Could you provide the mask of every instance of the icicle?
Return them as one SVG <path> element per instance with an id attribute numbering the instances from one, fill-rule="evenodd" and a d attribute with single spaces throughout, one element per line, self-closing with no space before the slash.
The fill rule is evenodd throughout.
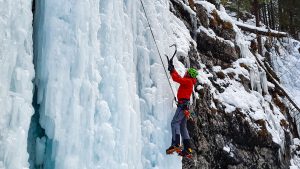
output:
<path id="1" fill-rule="evenodd" d="M 44 137 L 40 138 L 37 138 L 36 141 L 36 159 L 35 164 L 36 166 L 40 166 L 43 165 L 44 159 L 45 150 L 46 138 Z"/>
<path id="2" fill-rule="evenodd" d="M 253 90 L 255 90 L 255 83 L 254 85 L 255 81 L 255 73 L 254 69 L 251 68 L 250 70 L 250 74 L 251 88 Z"/>
<path id="3" fill-rule="evenodd" d="M 263 92 L 267 93 L 268 91 L 267 83 L 266 74 L 265 72 L 261 72 L 255 71 L 252 67 L 250 70 L 250 76 L 251 86 L 252 90 L 254 90 L 260 93 L 261 95 L 262 93 Z"/>
<path id="4" fill-rule="evenodd" d="M 262 89 L 260 79 L 260 73 L 258 71 L 255 71 L 254 75 L 255 73 L 254 78 L 255 82 L 254 83 L 254 90 L 255 90 L 261 94 L 262 94 Z"/>
<path id="5" fill-rule="evenodd" d="M 260 94 L 262 94 L 262 86 L 261 86 L 260 80 L 258 80 L 256 81 L 256 88 L 257 88 L 257 92 L 259 92 Z M 258 78 L 257 78 L 258 79 Z"/>
<path id="6" fill-rule="evenodd" d="M 260 72 L 260 80 L 262 88 L 262 91 L 266 94 L 268 94 L 268 83 L 266 75 L 266 72 L 264 71 L 262 72 Z"/>

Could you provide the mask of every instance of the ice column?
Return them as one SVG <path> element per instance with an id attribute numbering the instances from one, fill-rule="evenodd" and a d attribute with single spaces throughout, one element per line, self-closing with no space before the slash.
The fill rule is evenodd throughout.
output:
<path id="1" fill-rule="evenodd" d="M 34 70 L 32 62 L 32 22 L 31 1 L 2 0 L 0 3 L 0 70 L 0 169 L 18 169 L 27 168 L 29 165 L 27 161 L 28 160 L 27 147 L 27 135 L 31 116 L 33 113 L 33 109 L 31 105 L 33 85 L 31 81 L 34 75 Z"/>
<path id="2" fill-rule="evenodd" d="M 43 148 L 42 140 L 38 142 L 37 148 L 42 150 L 36 152 L 41 152 L 45 151 L 45 163 L 44 168 L 49 169 L 70 169 L 97 168 L 94 162 L 96 157 L 94 152 L 101 148 L 94 146 L 95 142 L 96 130 L 99 124 L 95 117 L 97 112 L 96 104 L 99 99 L 99 95 L 98 86 L 101 78 L 98 69 L 98 64 L 100 60 L 99 42 L 97 38 L 97 32 L 100 26 L 99 7 L 99 1 L 92 0 L 90 1 L 62 1 L 54 0 L 52 1 L 40 1 L 37 7 L 40 11 L 37 21 L 36 30 L 37 28 L 37 57 L 36 61 L 37 71 L 38 101 L 40 105 L 40 121 L 41 125 L 45 130 L 47 136 L 46 147 Z"/>
<path id="3" fill-rule="evenodd" d="M 119 169 L 181 168 L 181 161 L 175 156 L 165 156 L 165 150 L 170 144 L 171 139 L 170 128 L 170 123 L 174 110 L 171 92 L 165 75 L 139 0 L 88 0 L 84 1 L 64 0 L 41 1 L 39 8 L 45 10 L 40 14 L 37 38 L 39 42 L 38 47 L 37 70 L 38 102 L 40 106 L 40 122 L 46 133 L 47 139 L 44 149 L 44 140 L 38 140 L 37 149 L 45 153 L 45 169 L 100 169 L 104 168 Z M 155 1 L 143 0 L 160 49 L 162 53 L 170 54 L 169 47 L 178 37 L 190 39 L 189 32 L 181 21 L 169 11 L 168 0 L 161 0 Z M 181 46 L 188 48 L 190 41 L 179 40 Z"/>

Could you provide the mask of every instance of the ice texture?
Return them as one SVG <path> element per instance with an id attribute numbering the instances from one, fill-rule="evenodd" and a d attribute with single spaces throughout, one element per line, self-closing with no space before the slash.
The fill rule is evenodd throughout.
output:
<path id="1" fill-rule="evenodd" d="M 282 84 L 287 91 L 293 99 L 298 105 L 299 107 L 300 103 L 300 81 L 298 77 L 300 76 L 300 55 L 299 51 L 300 47 L 300 42 L 293 39 L 287 38 L 281 42 L 277 42 L 276 47 L 278 48 L 276 49 L 272 49 L 271 51 L 272 55 L 271 59 L 272 65 L 275 69 L 280 79 Z"/>
<path id="2" fill-rule="evenodd" d="M 181 161 L 178 156 L 165 156 L 165 149 L 169 147 L 171 142 L 170 122 L 174 112 L 173 97 L 149 28 L 139 0 L 114 1 L 116 0 L 91 0 L 81 1 L 65 0 L 63 4 L 58 0 L 38 1 L 39 16 L 35 27 L 37 31 L 35 38 L 37 45 L 37 57 L 36 61 L 37 73 L 38 99 L 41 125 L 45 130 L 47 138 L 44 151 L 44 140 L 37 140 L 37 154 L 45 151 L 44 158 L 44 169 L 136 169 L 181 168 Z M 150 1 L 144 0 L 145 7 L 161 53 L 171 55 L 174 49 L 168 46 L 174 43 L 178 44 L 178 50 L 183 56 L 187 56 L 191 39 L 189 32 L 182 22 L 169 11 L 169 2 L 165 0 Z M 186 69 L 175 59 L 175 66 L 182 72 Z M 41 163 L 37 160 L 36 165 Z"/>
<path id="3" fill-rule="evenodd" d="M 34 28 L 36 79 L 39 122 L 47 135 L 35 139 L 35 151 L 34 167 L 48 169 L 150 169 L 181 168 L 181 159 L 176 156 L 165 156 L 165 149 L 171 144 L 170 122 L 175 110 L 172 93 L 168 85 L 166 76 L 139 0 L 87 0 L 83 1 L 65 0 L 53 0 L 49 1 L 40 0 L 36 2 L 36 10 Z M 32 23 L 31 2 L 16 2 L 12 0 L 0 0 L 0 34 L 1 38 L 0 55 L 0 109 L 0 169 L 28 169 L 27 136 L 30 120 L 33 110 L 31 104 L 33 96 L 33 88 L 32 81 L 34 77 L 32 39 Z M 242 58 L 233 63 L 234 67 L 222 71 L 220 66 L 214 68 L 225 73 L 233 72 L 237 75 L 242 75 L 251 80 L 251 85 L 255 91 L 246 91 L 242 85 L 234 80 L 228 81 L 232 84 L 222 93 L 218 93 L 212 89 L 215 98 L 219 99 L 226 107 L 226 112 L 230 113 L 239 108 L 252 120 L 268 120 L 267 130 L 271 133 L 274 142 L 284 146 L 284 133 L 280 125 L 280 120 L 285 118 L 277 107 L 270 109 L 270 96 L 267 92 L 267 87 L 273 85 L 267 81 L 265 72 L 258 71 L 254 57 L 248 49 L 249 44 L 244 36 L 224 10 L 218 12 L 223 19 L 233 23 L 237 44 L 240 48 Z M 168 0 L 143 0 L 161 54 L 173 54 L 173 49 L 168 46 L 176 42 L 178 48 L 178 56 L 187 57 L 191 42 L 196 46 L 184 24 L 170 12 Z M 290 66 L 299 76 L 299 53 L 295 52 L 300 46 L 298 41 L 290 41 L 287 46 L 291 46 L 289 53 L 284 49 L 279 50 L 279 57 L 273 60 L 284 84 L 299 100 L 299 84 L 285 67 Z M 200 85 L 196 88 L 201 89 L 203 84 L 210 84 L 211 74 L 201 69 L 198 78 Z M 175 58 L 174 65 L 181 75 L 186 72 L 186 67 Z M 213 31 L 200 26 L 198 31 L 203 31 L 213 37 L 218 38 Z M 215 10 L 214 6 L 207 2 L 197 1 L 210 11 Z M 250 73 L 240 66 L 240 62 L 250 66 Z M 172 87 L 176 92 L 177 84 L 172 83 Z M 194 15 L 187 5 L 185 9 Z M 290 62 L 283 59 L 289 56 Z M 266 95 L 262 96 L 263 91 Z"/>
<path id="4" fill-rule="evenodd" d="M 27 169 L 29 166 L 28 162 L 27 143 L 27 137 L 31 116 L 33 113 L 33 109 L 31 105 L 32 98 L 33 86 L 31 81 L 34 76 L 34 69 L 32 61 L 33 57 L 32 44 L 32 22 L 31 1 L 1 0 L 0 3 L 0 79 L 0 169 Z"/>
<path id="5" fill-rule="evenodd" d="M 44 137 L 40 138 L 37 138 L 36 141 L 36 157 L 35 166 L 39 166 L 43 165 L 45 150 L 46 146 L 45 148 L 46 138 Z"/>
<path id="6" fill-rule="evenodd" d="M 300 47 L 300 42 L 290 38 L 286 38 L 281 41 L 282 42 L 277 41 L 275 45 L 276 45 L 276 48 L 272 48 L 271 53 L 271 62 L 277 74 L 280 79 L 282 87 L 283 87 L 292 99 L 298 106 L 299 108 L 300 104 L 300 87 L 299 83 L 300 69 L 300 55 L 299 51 Z M 299 117 L 299 112 L 294 107 L 289 104 L 291 109 L 292 109 L 291 113 L 292 117 L 295 117 L 296 122 L 298 130 L 298 132 L 300 128 Z M 295 155 L 291 163 L 292 166 L 300 168 L 300 158 L 299 158 Z"/>

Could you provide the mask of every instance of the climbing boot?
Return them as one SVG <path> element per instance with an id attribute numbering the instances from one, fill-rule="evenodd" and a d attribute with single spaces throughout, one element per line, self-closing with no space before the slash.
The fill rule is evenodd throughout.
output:
<path id="1" fill-rule="evenodd" d="M 175 152 L 180 153 L 181 151 L 181 147 L 178 145 L 174 145 L 170 146 L 166 151 L 166 154 L 169 154 L 167 155 L 172 154 Z"/>
<path id="2" fill-rule="evenodd" d="M 175 140 L 172 139 L 172 145 L 166 150 L 166 154 L 171 154 L 175 152 L 179 153 L 181 151 L 180 142 L 180 135 L 178 134 L 175 135 Z"/>
<path id="3" fill-rule="evenodd" d="M 184 149 L 179 153 L 177 153 L 181 156 L 185 157 L 192 158 L 192 151 L 190 139 L 184 139 L 183 141 Z"/>
<path id="4" fill-rule="evenodd" d="M 182 156 L 183 157 L 192 158 L 192 149 L 190 148 L 186 149 L 185 149 L 178 153 L 178 155 Z"/>

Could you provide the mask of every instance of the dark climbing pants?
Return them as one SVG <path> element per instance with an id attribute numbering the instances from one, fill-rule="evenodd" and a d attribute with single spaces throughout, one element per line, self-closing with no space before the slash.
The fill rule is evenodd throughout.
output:
<path id="1" fill-rule="evenodd" d="M 175 114 L 171 123 L 172 133 L 172 141 L 173 143 L 176 139 L 176 135 L 180 135 L 180 133 L 183 140 L 190 139 L 190 137 L 187 128 L 187 119 L 184 114 L 184 109 L 180 106 L 179 105 L 175 113 Z"/>

